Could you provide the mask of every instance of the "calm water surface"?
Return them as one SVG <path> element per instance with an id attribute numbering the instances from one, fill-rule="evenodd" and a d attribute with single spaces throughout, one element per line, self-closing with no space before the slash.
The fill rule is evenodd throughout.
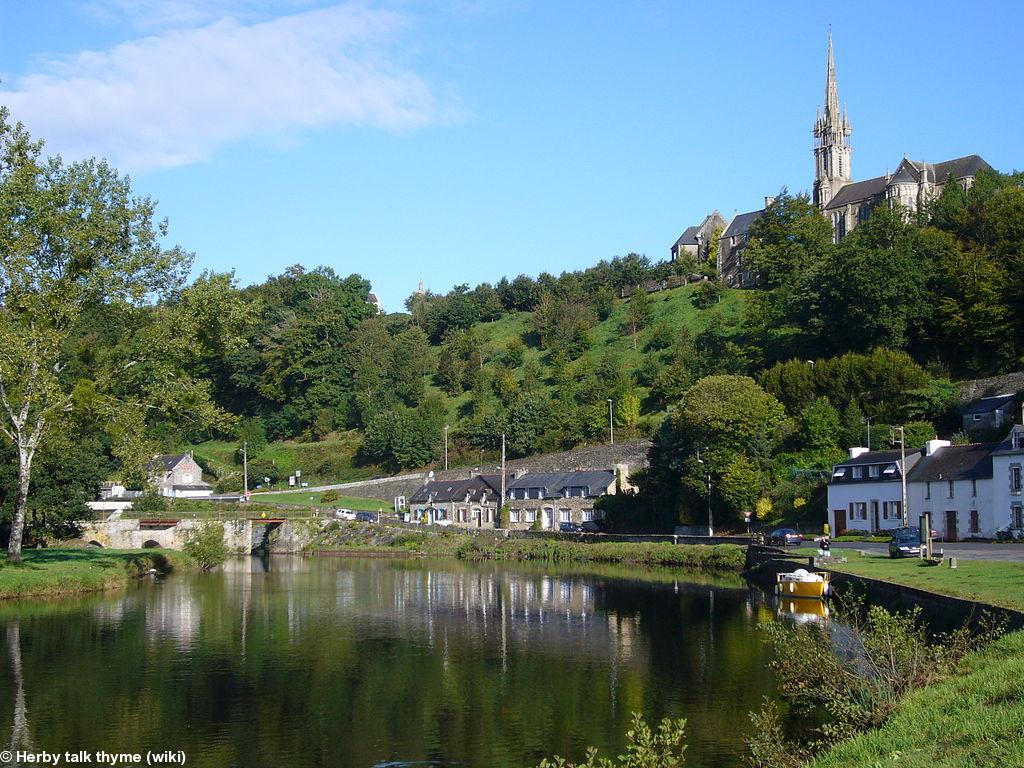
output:
<path id="1" fill-rule="evenodd" d="M 633 710 L 651 718 L 687 717 L 687 767 L 741 766 L 749 712 L 775 691 L 756 623 L 773 614 L 763 597 L 741 582 L 616 569 L 579 573 L 526 566 L 384 559 L 272 557 L 234 560 L 216 574 L 177 575 L 114 595 L 43 604 L 0 607 L 0 741 L 47 751 L 109 751 L 184 750 L 190 766 L 296 768 L 331 766 L 362 768 L 394 762 L 490 768 L 531 766 L 554 753 L 578 760 L 587 744 L 618 755 Z"/>

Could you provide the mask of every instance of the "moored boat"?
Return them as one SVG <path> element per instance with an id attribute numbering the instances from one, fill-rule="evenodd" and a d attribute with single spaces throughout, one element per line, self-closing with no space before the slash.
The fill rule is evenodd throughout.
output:
<path id="1" fill-rule="evenodd" d="M 791 573 L 778 573 L 776 579 L 776 594 L 788 598 L 795 598 L 824 599 L 830 593 L 830 574 L 826 572 L 811 573 L 804 569 L 798 569 Z"/>

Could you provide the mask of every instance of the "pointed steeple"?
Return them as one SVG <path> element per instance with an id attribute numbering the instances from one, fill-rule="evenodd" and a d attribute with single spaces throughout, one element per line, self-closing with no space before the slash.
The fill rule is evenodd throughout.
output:
<path id="1" fill-rule="evenodd" d="M 848 112 L 840 110 L 832 35 L 829 27 L 824 107 L 818 110 L 814 126 L 816 171 L 814 189 L 814 201 L 822 209 L 840 189 L 851 180 L 850 167 L 850 157 L 851 151 L 848 139 L 852 132 Z"/>

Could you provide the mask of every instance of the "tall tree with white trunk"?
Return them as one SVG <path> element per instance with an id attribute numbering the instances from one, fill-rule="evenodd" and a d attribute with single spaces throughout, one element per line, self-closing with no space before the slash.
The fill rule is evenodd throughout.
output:
<path id="1" fill-rule="evenodd" d="M 159 240 L 166 232 L 166 223 L 154 223 L 155 204 L 150 199 L 132 196 L 130 181 L 101 161 L 66 163 L 59 157 L 43 159 L 41 142 L 33 141 L 20 123 L 12 124 L 7 109 L 0 106 L 0 409 L 0 433 L 14 444 L 19 459 L 18 492 L 12 522 L 8 561 L 19 561 L 33 458 L 55 423 L 72 408 L 74 383 L 61 376 L 71 354 L 69 340 L 84 307 L 90 304 L 136 308 L 151 299 L 180 287 L 192 258 L 177 248 L 163 249 Z"/>

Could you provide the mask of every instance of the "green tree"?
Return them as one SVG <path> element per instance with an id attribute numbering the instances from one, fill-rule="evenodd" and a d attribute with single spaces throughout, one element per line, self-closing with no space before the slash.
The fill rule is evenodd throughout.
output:
<path id="1" fill-rule="evenodd" d="M 806 195 L 791 196 L 785 189 L 767 206 L 764 212 L 751 226 L 749 243 L 744 252 L 744 262 L 751 269 L 759 274 L 764 287 L 771 289 L 785 287 L 796 288 L 816 272 L 816 267 L 831 249 L 833 238 L 832 226 Z"/>
<path id="2" fill-rule="evenodd" d="M 754 462 L 742 454 L 737 454 L 726 464 L 719 481 L 719 493 L 734 514 L 741 518 L 748 514 L 753 514 L 758 501 L 763 491 L 763 478 Z"/>
<path id="3" fill-rule="evenodd" d="M 0 108 L 0 286 L 3 292 L 3 307 L 0 313 L 0 398 L 5 416 L 0 431 L 14 446 L 18 457 L 18 492 L 13 512 L 8 560 L 15 563 L 20 557 L 34 458 L 62 414 L 73 408 L 72 385 L 60 375 L 69 363 L 68 341 L 86 306 L 97 301 L 128 312 L 144 303 L 148 297 L 178 286 L 191 261 L 181 249 L 162 249 L 159 239 L 167 229 L 154 223 L 155 205 L 150 199 L 133 197 L 128 179 L 103 162 L 90 161 L 66 164 L 60 158 L 42 159 L 42 143 L 33 141 L 20 124 L 11 125 L 7 108 Z M 193 386 L 190 393 L 202 399 L 204 391 Z M 149 350 L 150 359 L 160 350 Z"/>
<path id="4" fill-rule="evenodd" d="M 634 351 L 638 348 L 637 340 L 639 335 L 650 323 L 652 316 L 652 301 L 649 295 L 641 288 L 633 293 L 628 303 L 623 329 L 631 338 Z"/>
<path id="5" fill-rule="evenodd" d="M 801 427 L 801 434 L 804 444 L 811 449 L 819 451 L 837 447 L 843 435 L 841 415 L 831 404 L 827 398 L 819 397 L 802 411 L 800 415 Z"/>

